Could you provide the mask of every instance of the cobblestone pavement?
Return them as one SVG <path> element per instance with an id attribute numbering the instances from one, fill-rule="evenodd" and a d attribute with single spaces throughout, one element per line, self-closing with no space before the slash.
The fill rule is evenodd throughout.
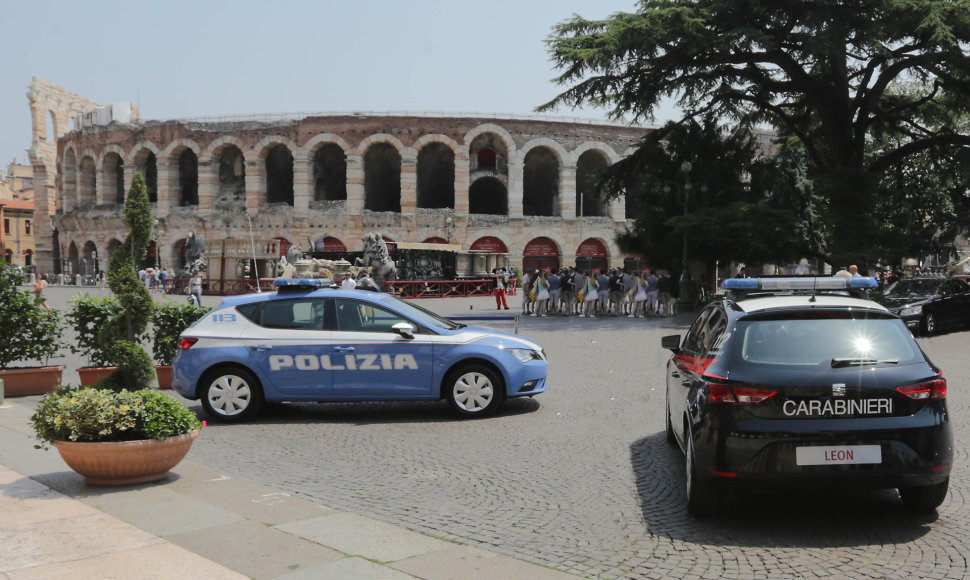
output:
<path id="1" fill-rule="evenodd" d="M 660 349 L 660 336 L 683 332 L 692 317 L 686 314 L 672 320 L 522 318 L 518 331 L 546 346 L 551 362 L 550 389 L 535 399 L 509 401 L 497 416 L 483 420 L 457 421 L 445 403 L 276 405 L 254 423 L 232 426 L 210 425 L 190 453 L 189 460 L 331 506 L 573 573 L 599 578 L 962 578 L 968 576 L 970 525 L 965 448 L 970 360 L 966 355 L 967 331 L 919 340 L 923 348 L 949 379 L 948 399 L 958 445 L 949 496 L 936 515 L 915 516 L 905 513 L 895 492 L 800 495 L 738 494 L 719 520 L 694 520 L 684 510 L 684 470 L 681 452 L 666 443 L 663 431 L 663 368 L 669 352 Z M 420 304 L 447 315 L 491 313 L 491 298 L 424 300 Z M 509 321 L 494 321 L 490 326 L 513 329 Z"/>

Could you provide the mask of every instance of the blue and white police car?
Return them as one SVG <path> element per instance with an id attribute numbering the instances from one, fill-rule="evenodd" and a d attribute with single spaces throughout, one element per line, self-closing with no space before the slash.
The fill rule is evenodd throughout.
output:
<path id="1" fill-rule="evenodd" d="M 336 289 L 329 280 L 277 279 L 277 292 L 230 297 L 182 333 L 173 367 L 173 388 L 185 398 L 200 401 L 208 416 L 226 422 L 242 422 L 256 417 L 265 402 L 320 402 L 446 400 L 461 417 L 481 417 L 493 413 L 505 398 L 533 396 L 546 390 L 547 360 L 541 345 L 520 336 L 452 321 L 418 306 L 379 292 Z"/>

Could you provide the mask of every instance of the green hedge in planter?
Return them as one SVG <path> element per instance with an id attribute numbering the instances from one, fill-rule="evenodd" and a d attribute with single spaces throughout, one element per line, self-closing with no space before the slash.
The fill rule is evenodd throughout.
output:
<path id="1" fill-rule="evenodd" d="M 192 303 L 176 304 L 178 303 L 156 303 L 154 307 L 151 335 L 153 357 L 157 365 L 171 365 L 178 350 L 178 341 L 181 333 L 211 310 L 211 307 L 197 306 Z"/>
<path id="2" fill-rule="evenodd" d="M 0 259 L 0 338 L 0 369 L 7 369 L 13 362 L 40 362 L 46 365 L 49 359 L 57 355 L 61 348 L 65 346 L 62 340 L 63 321 L 58 311 L 41 308 L 31 292 L 20 290 L 19 285 L 24 281 L 21 274 Z"/>

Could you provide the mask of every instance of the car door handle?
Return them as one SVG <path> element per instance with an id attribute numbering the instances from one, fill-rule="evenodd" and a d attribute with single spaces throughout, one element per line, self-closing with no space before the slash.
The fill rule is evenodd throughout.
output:
<path id="1" fill-rule="evenodd" d="M 682 386 L 686 387 L 690 387 L 691 385 L 691 381 L 688 379 L 686 379 L 681 382 Z"/>
<path id="2" fill-rule="evenodd" d="M 355 347 L 351 346 L 347 346 L 343 347 L 333 347 L 334 354 L 335 353 L 341 354 L 344 353 L 351 353 L 355 352 Z"/>
<path id="3" fill-rule="evenodd" d="M 680 376 L 679 372 L 678 371 L 674 371 L 671 373 L 671 377 L 675 378 L 679 378 Z"/>
<path id="4" fill-rule="evenodd" d="M 268 351 L 272 349 L 272 345 L 254 345 L 250 346 L 251 349 L 256 351 L 263 352 Z"/>

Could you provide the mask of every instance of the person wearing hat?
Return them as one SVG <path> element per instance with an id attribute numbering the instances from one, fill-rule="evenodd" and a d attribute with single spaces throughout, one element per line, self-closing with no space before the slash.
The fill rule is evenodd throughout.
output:
<path id="1" fill-rule="evenodd" d="M 344 272 L 344 279 L 341 283 L 341 288 L 347 290 L 352 290 L 356 288 L 356 281 L 354 280 L 350 271 Z"/>

